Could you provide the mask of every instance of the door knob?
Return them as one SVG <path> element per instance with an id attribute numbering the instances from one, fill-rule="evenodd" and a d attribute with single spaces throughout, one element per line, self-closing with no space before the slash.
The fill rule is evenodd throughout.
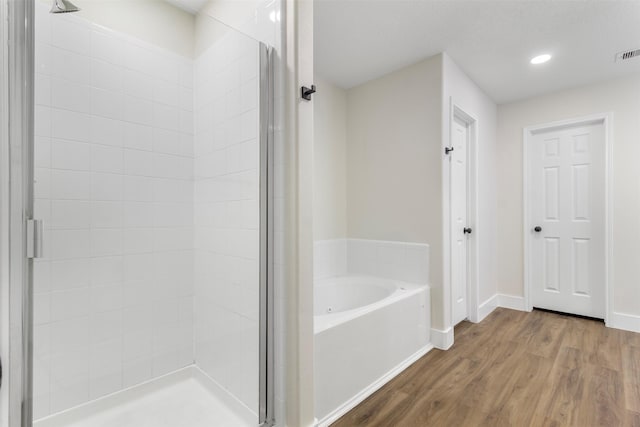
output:
<path id="1" fill-rule="evenodd" d="M 464 235 L 465 234 L 470 234 L 472 233 L 472 229 L 467 227 L 463 228 Z"/>
<path id="2" fill-rule="evenodd" d="M 540 226 L 535 226 L 534 229 L 535 232 L 540 232 L 542 231 L 542 227 Z"/>

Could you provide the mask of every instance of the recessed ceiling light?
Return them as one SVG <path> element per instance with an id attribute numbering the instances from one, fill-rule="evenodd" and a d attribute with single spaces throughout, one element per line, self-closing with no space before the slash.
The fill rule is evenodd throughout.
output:
<path id="1" fill-rule="evenodd" d="M 547 54 L 543 54 L 535 57 L 530 60 L 530 63 L 535 65 L 544 63 L 550 60 L 551 59 L 551 55 Z"/>

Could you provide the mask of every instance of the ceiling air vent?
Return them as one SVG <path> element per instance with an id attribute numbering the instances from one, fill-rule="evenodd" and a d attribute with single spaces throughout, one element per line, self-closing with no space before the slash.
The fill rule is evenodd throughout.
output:
<path id="1" fill-rule="evenodd" d="M 616 62 L 621 61 L 629 60 L 631 59 L 640 57 L 640 49 L 636 49 L 634 50 L 630 50 L 621 52 L 616 54 Z"/>

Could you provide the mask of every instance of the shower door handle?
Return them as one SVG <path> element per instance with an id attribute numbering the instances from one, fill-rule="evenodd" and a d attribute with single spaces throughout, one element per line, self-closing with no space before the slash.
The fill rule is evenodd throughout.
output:
<path id="1" fill-rule="evenodd" d="M 32 259 L 39 258 L 43 257 L 43 243 L 44 227 L 43 220 L 32 219 L 27 221 L 27 257 Z"/>

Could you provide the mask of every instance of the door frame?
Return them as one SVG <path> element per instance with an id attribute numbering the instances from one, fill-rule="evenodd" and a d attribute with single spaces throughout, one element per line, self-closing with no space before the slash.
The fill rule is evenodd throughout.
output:
<path id="1" fill-rule="evenodd" d="M 479 321 L 478 302 L 479 291 L 478 287 L 479 269 L 478 259 L 480 234 L 478 207 L 478 144 L 479 126 L 477 118 L 469 113 L 452 98 L 450 102 L 449 123 L 449 133 L 447 146 L 451 145 L 453 134 L 453 123 L 457 119 L 465 123 L 468 127 L 467 166 L 467 180 L 468 184 L 467 203 L 467 221 L 473 232 L 468 240 L 467 251 L 467 319 L 475 324 Z M 451 173 L 450 160 L 446 159 L 445 166 L 448 170 L 445 175 L 448 179 L 443 188 L 447 211 L 444 217 L 444 228 L 446 232 L 444 243 L 445 293 L 448 289 L 448 296 L 445 294 L 445 302 L 448 298 L 450 326 L 454 326 L 453 314 L 454 298 L 452 290 L 451 272 L 452 264 L 452 237 L 451 228 L 453 222 L 451 216 Z"/>
<path id="2" fill-rule="evenodd" d="M 29 252 L 27 222 L 33 218 L 33 174 L 34 120 L 35 0 L 0 0 L 0 19 L 9 24 L 0 30 L 1 53 L 0 94 L 8 94 L 0 98 L 0 186 L 0 307 L 0 356 L 2 360 L 2 381 L 0 385 L 0 425 L 10 427 L 30 427 L 33 422 L 33 294 L 32 285 L 33 257 Z M 260 348 L 260 420 L 263 426 L 272 426 L 275 421 L 275 328 L 273 277 L 273 152 L 273 121 L 274 117 L 273 94 L 273 50 L 260 42 L 261 60 L 260 134 L 261 154 L 261 219 Z"/>
<path id="3" fill-rule="evenodd" d="M 274 286 L 274 172 L 273 168 L 274 162 L 274 95 L 273 88 L 274 76 L 273 72 L 274 50 L 260 41 L 259 46 L 260 79 L 259 110 L 259 118 L 260 134 L 259 138 L 260 152 L 260 203 L 259 207 L 260 215 L 260 227 L 259 307 L 259 391 L 258 422 L 261 427 L 269 427 L 274 425 L 276 421 L 275 414 L 274 359 L 275 345 L 274 324 L 275 318 L 274 309 L 275 305 Z"/>
<path id="4" fill-rule="evenodd" d="M 604 125 L 605 151 L 604 173 L 605 179 L 604 185 L 605 197 L 605 214 L 604 218 L 605 236 L 604 242 L 605 248 L 605 324 L 609 327 L 612 319 L 613 307 L 613 263 L 613 177 L 612 157 L 613 149 L 613 112 L 608 112 L 584 116 L 525 127 L 523 131 L 523 220 L 524 254 L 524 304 L 526 311 L 532 311 L 533 305 L 531 297 L 532 275 L 531 262 L 532 252 L 532 238 L 530 227 L 532 214 L 531 209 L 529 186 L 529 149 L 534 135 L 544 132 L 592 124 L 600 124 Z"/>
<path id="5" fill-rule="evenodd" d="M 1 329 L 2 334 L 9 333 L 9 338 L 3 337 L 3 341 L 8 347 L 3 353 L 2 406 L 7 405 L 7 413 L 0 416 L 8 418 L 9 427 L 32 426 L 32 339 L 33 331 L 32 310 L 33 304 L 32 291 L 32 259 L 28 255 L 27 232 L 27 221 L 33 218 L 33 193 L 34 53 L 34 10 L 35 0 L 2 0 L 2 15 L 6 14 L 7 30 L 0 35 L 4 46 L 3 62 L 7 76 L 2 78 L 3 92 L 7 83 L 7 93 L 2 110 L 2 122 L 7 121 L 8 125 L 1 136 L 3 169 L 8 169 L 0 177 L 3 186 L 2 203 L 6 207 L 2 214 L 9 216 L 2 225 L 10 227 L 1 246 L 7 250 L 7 254 L 1 254 L 3 263 L 8 263 L 8 272 L 2 278 L 2 297 L 8 297 L 9 309 L 1 320 L 6 321 L 8 316 L 8 331 Z"/>
<path id="6" fill-rule="evenodd" d="M 9 305 L 9 267 L 10 263 L 9 252 L 10 241 L 8 235 L 10 229 L 9 222 L 10 213 L 9 204 L 10 193 L 9 188 L 9 135 L 8 131 L 9 115 L 9 106 L 8 97 L 3 95 L 9 90 L 8 69 L 8 52 L 9 34 L 7 26 L 3 26 L 0 30 L 0 116 L 0 358 L 3 369 L 7 370 L 10 366 L 9 357 L 10 327 Z M 8 388 L 0 384 L 0 426 L 9 425 L 9 401 Z M 0 0 L 0 22 L 8 22 L 8 0 Z M 6 381 L 4 376 L 2 383 Z"/>

